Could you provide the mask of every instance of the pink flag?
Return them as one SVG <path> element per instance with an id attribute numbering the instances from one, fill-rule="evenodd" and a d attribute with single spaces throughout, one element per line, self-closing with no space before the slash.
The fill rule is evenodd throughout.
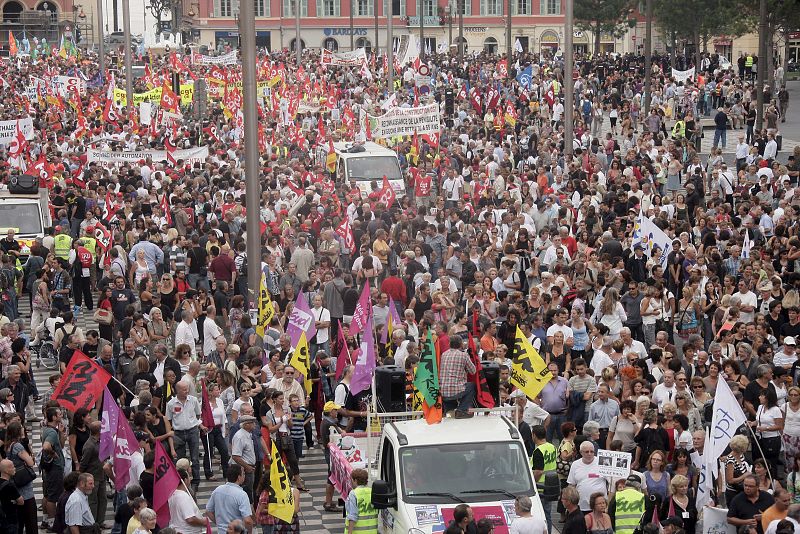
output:
<path id="1" fill-rule="evenodd" d="M 372 316 L 372 308 L 370 296 L 370 286 L 367 280 L 356 306 L 352 320 L 349 327 L 350 332 L 352 335 L 356 335 L 364 330 L 366 323 Z"/>
<path id="2" fill-rule="evenodd" d="M 160 441 L 156 441 L 155 450 L 154 474 L 155 474 L 153 498 L 153 509 L 158 513 L 157 524 L 164 529 L 169 524 L 170 518 L 168 503 L 168 498 L 172 495 L 181 482 L 180 477 L 174 465 L 162 446 Z"/>
<path id="3" fill-rule="evenodd" d="M 117 428 L 120 409 L 109 390 L 105 387 L 103 399 L 103 411 L 101 425 L 101 433 L 99 447 L 99 456 L 100 460 L 104 460 L 112 456 L 114 449 L 114 436 Z"/>
<path id="4" fill-rule="evenodd" d="M 115 438 L 114 456 L 115 488 L 119 491 L 123 490 L 130 481 L 130 474 L 131 456 L 138 448 L 138 442 L 128 420 L 120 413 L 118 419 Z"/>
<path id="5" fill-rule="evenodd" d="M 338 331 L 338 341 L 339 351 L 337 355 L 336 369 L 335 371 L 337 380 L 340 380 L 342 374 L 346 366 L 347 365 L 352 363 L 352 361 L 344 334 L 341 320 L 339 320 Z"/>
<path id="6" fill-rule="evenodd" d="M 374 371 L 376 366 L 375 345 L 372 318 L 369 317 L 364 328 L 358 356 L 351 381 L 350 388 L 352 394 L 355 395 L 370 388 Z"/>
<path id="7" fill-rule="evenodd" d="M 201 380 L 202 388 L 201 411 L 201 418 L 203 426 L 211 430 L 215 425 L 212 408 L 210 404 L 205 378 Z"/>
<path id="8" fill-rule="evenodd" d="M 393 326 L 397 326 L 402 323 L 402 319 L 398 311 L 396 303 L 390 295 L 389 300 L 389 314 L 392 318 L 392 322 Z"/>
<path id="9" fill-rule="evenodd" d="M 292 346 L 296 346 L 302 332 L 306 332 L 306 340 L 310 340 L 315 336 L 316 332 L 315 319 L 312 311 L 304 294 L 301 292 L 298 296 L 290 316 L 286 332 L 290 335 Z"/>

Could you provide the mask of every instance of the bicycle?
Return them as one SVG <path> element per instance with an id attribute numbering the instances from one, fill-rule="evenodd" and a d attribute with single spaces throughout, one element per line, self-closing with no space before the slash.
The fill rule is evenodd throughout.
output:
<path id="1" fill-rule="evenodd" d="M 53 370 L 59 368 L 58 352 L 55 348 L 53 341 L 48 337 L 36 345 L 30 344 L 30 351 L 36 355 L 36 367 L 40 369 L 43 365 L 46 369 Z"/>

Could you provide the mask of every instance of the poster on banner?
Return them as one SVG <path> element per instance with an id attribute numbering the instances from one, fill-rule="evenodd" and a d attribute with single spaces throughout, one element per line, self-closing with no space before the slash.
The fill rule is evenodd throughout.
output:
<path id="1" fill-rule="evenodd" d="M 133 98 L 135 107 L 142 102 L 151 102 L 157 105 L 160 103 L 162 92 L 162 87 L 158 87 L 142 93 L 134 93 Z M 192 82 L 187 84 L 181 84 L 180 89 L 181 105 L 187 105 L 193 103 L 194 86 Z M 123 106 L 127 106 L 127 98 L 125 89 L 114 88 L 114 99 L 116 104 Z"/>
<path id="2" fill-rule="evenodd" d="M 703 534 L 736 534 L 737 531 L 735 526 L 728 523 L 727 518 L 728 510 L 714 507 L 706 507 L 703 511 Z"/>
<path id="3" fill-rule="evenodd" d="M 418 43 L 416 34 L 404 34 L 397 38 L 398 44 L 395 51 L 395 57 L 401 66 L 404 66 L 411 63 L 419 57 L 419 43 Z"/>
<path id="4" fill-rule="evenodd" d="M 183 115 L 179 113 L 175 113 L 164 110 L 160 111 L 160 126 L 168 129 L 172 129 L 174 127 L 180 127 L 183 122 Z"/>
<path id="5" fill-rule="evenodd" d="M 192 63 L 196 65 L 225 65 L 225 66 L 238 64 L 237 50 L 234 50 L 226 54 L 219 56 L 210 56 L 199 53 L 192 53 Z"/>
<path id="6" fill-rule="evenodd" d="M 32 118 L 29 117 L 17 120 L 0 121 L 0 144 L 8 145 L 16 138 L 17 122 L 19 122 L 20 129 L 27 140 L 33 139 L 34 135 Z"/>
<path id="7" fill-rule="evenodd" d="M 631 453 L 606 450 L 600 449 L 597 454 L 599 467 L 598 471 L 599 475 L 615 479 L 623 479 L 628 477 L 631 471 Z"/>
<path id="8" fill-rule="evenodd" d="M 417 521 L 417 524 L 421 526 L 431 524 L 437 524 L 441 522 L 441 517 L 439 513 L 437 505 L 424 505 L 415 507 L 415 513 Z"/>
<path id="9" fill-rule="evenodd" d="M 694 79 L 695 75 L 695 68 L 693 67 L 689 69 L 684 71 L 679 71 L 673 68 L 671 72 L 671 76 L 675 79 L 676 82 L 680 82 L 685 83 L 689 79 Z"/>
<path id="10" fill-rule="evenodd" d="M 63 97 L 67 96 L 74 93 L 76 89 L 81 96 L 85 96 L 87 89 L 86 81 L 81 78 L 61 75 L 57 75 L 50 79 L 49 86 L 55 93 Z M 29 76 L 30 83 L 26 88 L 26 94 L 28 98 L 35 99 L 41 88 L 41 92 L 46 93 L 48 88 L 48 80 L 34 76 Z"/>
<path id="11" fill-rule="evenodd" d="M 426 134 L 439 133 L 441 129 L 441 118 L 439 105 L 435 103 L 425 106 L 406 108 L 392 108 L 383 115 L 379 116 L 369 116 L 372 135 L 377 138 L 388 138 L 405 135 L 414 135 L 415 131 L 419 135 Z"/>
<path id="12" fill-rule="evenodd" d="M 335 52 L 325 49 L 322 50 L 321 60 L 321 64 L 325 65 L 342 66 L 359 66 L 367 62 L 367 58 L 365 48 L 362 47 L 355 50 L 344 52 Z"/>
<path id="13" fill-rule="evenodd" d="M 153 161 L 162 161 L 167 160 L 167 152 L 163 150 L 155 150 L 114 152 L 98 150 L 89 150 L 87 153 L 87 163 L 95 162 L 102 167 L 109 168 L 116 167 L 128 163 L 135 163 L 142 159 L 152 158 Z M 203 163 L 209 156 L 209 151 L 207 146 L 175 151 L 173 157 L 177 160 L 183 160 L 186 164 Z"/>

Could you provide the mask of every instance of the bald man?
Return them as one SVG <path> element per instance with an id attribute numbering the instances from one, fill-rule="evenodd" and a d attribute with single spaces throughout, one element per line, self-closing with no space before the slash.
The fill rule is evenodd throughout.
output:
<path id="1" fill-rule="evenodd" d="M 11 480 L 15 473 L 16 469 L 12 461 L 4 458 L 0 463 L 0 505 L 5 516 L 5 521 L 4 525 L 8 532 L 16 532 L 19 521 L 19 512 L 24 501 L 18 490 Z"/>

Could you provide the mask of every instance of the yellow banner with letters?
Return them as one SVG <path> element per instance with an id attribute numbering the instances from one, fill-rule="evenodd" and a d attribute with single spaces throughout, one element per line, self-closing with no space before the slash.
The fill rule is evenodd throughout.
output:
<path id="1" fill-rule="evenodd" d="M 310 363 L 309 352 L 309 348 L 305 332 L 302 332 L 290 359 L 289 363 L 296 371 L 304 376 L 303 385 L 307 394 L 311 394 L 312 384 L 309 374 Z"/>
<path id="2" fill-rule="evenodd" d="M 160 101 L 162 93 L 162 87 L 157 87 L 143 93 L 134 93 L 133 97 L 134 105 L 138 107 L 141 103 L 146 101 L 158 104 Z M 186 105 L 191 104 L 193 100 L 194 88 L 194 84 L 182 84 L 180 87 L 181 105 Z M 114 98 L 116 103 L 121 106 L 127 106 L 126 90 L 115 87 L 114 92 Z"/>
<path id="3" fill-rule="evenodd" d="M 259 312 L 258 323 L 256 329 L 256 334 L 263 338 L 265 332 L 275 314 L 274 306 L 271 300 L 269 292 L 266 285 L 266 280 L 264 276 L 262 276 L 259 297 Z"/>
<path id="4" fill-rule="evenodd" d="M 514 347 L 511 352 L 510 358 L 512 362 L 510 373 L 510 382 L 526 394 L 529 399 L 535 399 L 547 383 L 552 379 L 552 375 L 543 359 L 517 325 Z"/>
<path id="5" fill-rule="evenodd" d="M 276 517 L 288 523 L 292 523 L 295 512 L 295 506 L 290 477 L 285 465 L 280 454 L 277 449 L 275 440 L 272 440 L 271 451 L 271 455 L 272 459 L 270 467 L 270 487 L 271 493 L 268 506 L 268 511 L 269 515 Z"/>

